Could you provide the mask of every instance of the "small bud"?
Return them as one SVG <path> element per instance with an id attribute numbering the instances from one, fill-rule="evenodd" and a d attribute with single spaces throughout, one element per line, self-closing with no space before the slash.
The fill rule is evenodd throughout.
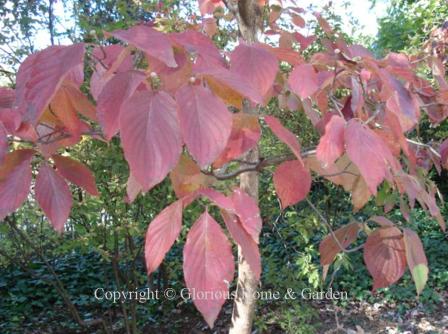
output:
<path id="1" fill-rule="evenodd" d="M 341 50 L 337 48 L 334 50 L 335 55 L 336 54 L 340 54 L 341 52 Z"/>
<path id="2" fill-rule="evenodd" d="M 151 79 L 157 79 L 158 77 L 157 73 L 155 72 L 151 72 L 150 75 Z"/>
<path id="3" fill-rule="evenodd" d="M 190 84 L 194 84 L 196 82 L 196 78 L 193 76 L 189 78 L 189 82 Z"/>
<path id="4" fill-rule="evenodd" d="M 89 34 L 93 36 L 96 36 L 96 31 L 92 29 L 93 30 L 90 30 Z"/>

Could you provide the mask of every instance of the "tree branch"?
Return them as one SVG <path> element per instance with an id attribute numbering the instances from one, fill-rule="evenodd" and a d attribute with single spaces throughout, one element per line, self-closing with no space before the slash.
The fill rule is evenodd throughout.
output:
<path id="1" fill-rule="evenodd" d="M 242 167 L 234 171 L 227 173 L 216 173 L 212 170 L 213 171 L 208 171 L 202 170 L 203 174 L 211 176 L 219 180 L 225 180 L 234 178 L 239 175 L 243 173 L 249 172 L 260 171 L 265 168 L 270 166 L 274 166 L 279 164 L 285 161 L 294 160 L 298 158 L 293 154 L 286 154 L 267 158 L 262 158 L 257 162 L 248 164 L 250 165 Z M 301 154 L 302 158 L 316 154 L 314 148 L 312 149 L 304 150 Z"/>
<path id="2" fill-rule="evenodd" d="M 364 247 L 364 244 L 363 244 L 351 249 L 347 249 L 343 247 L 336 235 L 331 226 L 327 220 L 312 202 L 307 198 L 304 200 L 306 200 L 309 206 L 310 206 L 320 219 L 323 224 L 329 229 L 331 235 L 342 252 L 347 253 L 355 252 Z"/>

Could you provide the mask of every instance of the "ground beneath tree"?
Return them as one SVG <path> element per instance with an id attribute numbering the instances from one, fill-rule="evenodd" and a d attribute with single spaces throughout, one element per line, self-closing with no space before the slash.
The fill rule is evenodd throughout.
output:
<path id="1" fill-rule="evenodd" d="M 431 313 L 421 305 L 417 304 L 409 309 L 404 314 L 400 314 L 397 310 L 397 305 L 392 304 L 380 303 L 371 304 L 364 302 L 351 302 L 344 308 L 333 305 L 331 301 L 321 301 L 312 303 L 312 307 L 318 311 L 318 319 L 313 321 L 320 327 L 316 328 L 316 333 L 329 334 L 338 333 L 357 334 L 448 334 L 448 291 L 441 294 L 442 300 Z M 227 333 L 231 315 L 231 303 L 224 307 L 223 313 L 216 323 L 214 330 L 209 330 L 203 320 L 195 316 L 188 316 L 184 318 L 185 322 L 185 330 L 178 333 L 207 334 L 216 334 Z M 275 325 L 277 324 L 269 324 L 269 331 L 261 332 L 254 331 L 254 334 L 259 333 L 265 333 L 274 334 L 286 333 Z M 160 333 L 160 328 L 153 331 L 148 328 L 148 333 Z"/>

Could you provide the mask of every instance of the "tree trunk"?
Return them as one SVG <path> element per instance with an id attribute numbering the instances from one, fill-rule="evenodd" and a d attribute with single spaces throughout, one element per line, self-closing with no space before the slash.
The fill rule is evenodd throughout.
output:
<path id="1" fill-rule="evenodd" d="M 233 307 L 231 327 L 229 331 L 230 334 L 250 334 L 252 331 L 252 327 L 256 304 L 255 292 L 257 291 L 258 282 L 248 263 L 243 256 L 240 248 L 238 245 L 238 276 L 236 296 Z M 237 1 L 229 1 L 228 6 L 237 18 L 241 38 L 248 43 L 253 43 L 257 41 L 257 33 L 262 21 L 261 11 L 256 0 L 241 0 Z M 259 183 L 258 172 L 247 172 L 240 175 L 240 187 L 258 202 L 258 193 Z M 245 154 L 243 160 L 249 162 L 255 162 L 259 160 L 259 151 L 257 147 Z M 247 100 L 243 107 L 243 112 L 248 113 L 257 113 L 256 109 L 251 107 Z"/>

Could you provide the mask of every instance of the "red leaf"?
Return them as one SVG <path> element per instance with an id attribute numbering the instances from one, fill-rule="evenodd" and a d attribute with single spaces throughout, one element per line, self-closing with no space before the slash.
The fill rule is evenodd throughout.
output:
<path id="1" fill-rule="evenodd" d="M 373 291 L 379 288 L 387 287 L 399 280 L 405 272 L 406 266 L 405 248 L 401 231 L 394 227 L 387 227 L 385 228 L 379 228 L 369 235 L 364 247 L 364 260 L 368 270 L 374 279 L 373 286 Z"/>
<path id="2" fill-rule="evenodd" d="M 189 30 L 179 33 L 171 33 L 170 36 L 175 43 L 179 44 L 185 48 L 188 52 L 196 54 L 198 58 L 195 64 L 204 62 L 208 64 L 221 67 L 225 64 L 220 52 L 211 39 L 199 32 L 191 30 Z"/>
<path id="3" fill-rule="evenodd" d="M 305 199 L 311 188 L 311 176 L 309 170 L 305 168 L 302 162 L 295 160 L 290 161 L 286 161 L 280 164 L 275 171 L 273 176 L 273 180 L 276 191 L 281 201 L 281 204 L 283 209 L 291 205 L 293 205 L 304 199 Z"/>
<path id="4" fill-rule="evenodd" d="M 205 33 L 211 38 L 218 33 L 218 26 L 215 18 L 204 18 L 202 22 L 202 28 Z"/>
<path id="5" fill-rule="evenodd" d="M 307 36 L 306 37 L 301 34 L 297 32 L 294 35 L 295 38 L 300 45 L 301 52 L 302 51 L 306 49 L 316 40 L 316 36 L 313 35 Z"/>
<path id="6" fill-rule="evenodd" d="M 0 108 L 11 108 L 13 105 L 15 98 L 15 93 L 13 89 L 4 87 L 0 87 Z"/>
<path id="7" fill-rule="evenodd" d="M 201 12 L 201 15 L 212 14 L 217 7 L 223 7 L 224 5 L 221 0 L 198 0 L 200 12 Z"/>
<path id="8" fill-rule="evenodd" d="M 0 125 L 0 164 L 2 163 L 4 158 L 8 151 L 8 143 L 7 132 L 5 128 L 1 122 Z"/>
<path id="9" fill-rule="evenodd" d="M 169 67 L 164 64 L 156 59 L 150 57 L 149 60 L 151 71 L 157 74 L 161 82 L 161 87 L 166 91 L 174 94 L 174 92 L 188 82 L 192 75 L 192 62 L 189 55 L 185 50 L 175 49 L 175 59 L 178 65 L 176 68 Z"/>
<path id="10" fill-rule="evenodd" d="M 202 189 L 197 193 L 205 197 L 221 208 L 232 212 L 234 211 L 234 207 L 232 199 L 217 191 L 211 188 L 204 188 L 206 189 Z"/>
<path id="11" fill-rule="evenodd" d="M 393 227 L 394 225 L 390 220 L 382 216 L 373 216 L 369 218 L 369 220 L 374 222 L 381 226 L 382 227 Z"/>
<path id="12" fill-rule="evenodd" d="M 234 261 L 230 243 L 218 224 L 207 212 L 204 212 L 189 231 L 183 253 L 184 259 L 183 267 L 186 284 L 191 292 L 195 292 L 192 296 L 194 304 L 201 313 L 208 324 L 212 328 L 229 292 L 229 283 L 233 280 L 234 274 Z"/>
<path id="13" fill-rule="evenodd" d="M 323 281 L 325 281 L 326 275 L 328 271 L 329 266 L 333 261 L 337 254 L 343 251 L 339 245 L 340 244 L 345 250 L 351 243 L 353 243 L 357 238 L 360 227 L 357 222 L 353 222 L 340 228 L 333 232 L 339 242 L 339 244 L 336 241 L 332 234 L 327 235 L 321 242 L 319 248 L 320 258 L 320 262 L 323 267 Z"/>
<path id="14" fill-rule="evenodd" d="M 36 199 L 43 211 L 50 221 L 56 231 L 63 233 L 64 225 L 68 218 L 72 204 L 72 195 L 68 186 L 64 179 L 45 163 L 43 163 L 39 170 L 38 175 L 36 179 L 35 192 Z"/>
<path id="15" fill-rule="evenodd" d="M 126 30 L 117 30 L 112 32 L 111 35 L 120 40 L 131 44 L 155 58 L 163 62 L 170 67 L 176 67 L 177 65 L 175 60 L 171 42 L 167 35 L 156 30 L 151 27 L 144 25 L 138 25 Z"/>
<path id="16" fill-rule="evenodd" d="M 68 96 L 73 107 L 76 111 L 90 120 L 97 121 L 96 112 L 96 108 L 82 92 L 72 84 L 62 85 Z"/>
<path id="17" fill-rule="evenodd" d="M 323 266 L 331 264 L 338 253 L 342 251 L 334 238 L 332 234 L 328 234 L 321 242 L 319 248 L 320 258 L 320 262 Z M 344 249 L 345 249 L 352 243 L 356 240 L 360 227 L 357 222 L 353 222 L 342 227 L 335 231 L 334 233 L 337 239 Z"/>
<path id="18" fill-rule="evenodd" d="M 240 220 L 242 226 L 253 239 L 257 244 L 259 241 L 259 235 L 261 231 L 262 226 L 262 222 L 259 208 L 255 200 L 240 188 L 236 188 L 230 197 L 233 203 L 234 213 L 236 213 Z"/>
<path id="19" fill-rule="evenodd" d="M 231 67 L 230 68 L 231 71 L 237 73 L 247 79 L 254 87 L 261 96 L 266 97 L 269 91 L 272 87 L 278 70 L 278 62 L 275 56 L 266 50 L 258 46 L 239 44 L 230 56 Z"/>
<path id="20" fill-rule="evenodd" d="M 345 129 L 345 140 L 347 153 L 351 161 L 358 167 L 361 174 L 365 180 L 372 194 L 376 196 L 377 190 L 377 186 L 386 178 L 391 181 L 392 175 L 390 170 L 397 171 L 401 168 L 398 162 L 393 156 L 385 142 L 374 132 L 369 128 L 355 119 L 351 119 Z"/>
<path id="21" fill-rule="evenodd" d="M 21 150 L 16 150 L 7 154 L 0 166 L 0 220 L 2 220 L 8 215 L 18 209 L 26 199 L 29 192 L 32 177 L 31 166 L 31 161 L 34 151 L 27 149 L 23 149 Z"/>
<path id="22" fill-rule="evenodd" d="M 123 150 L 130 167 L 131 173 L 142 187 L 143 191 L 147 191 L 157 184 L 161 182 L 166 176 L 176 165 L 182 149 L 182 144 L 176 112 L 177 106 L 175 101 L 166 93 L 162 91 L 157 92 L 141 91 L 136 93 L 128 100 L 123 105 L 120 120 L 120 127 Z"/>
<path id="23" fill-rule="evenodd" d="M 16 80 L 17 84 L 15 105 L 19 107 L 20 111 L 23 115 L 23 121 L 36 124 L 41 115 L 60 86 L 65 77 L 82 65 L 84 54 L 84 44 L 80 43 L 69 46 L 51 46 L 26 58 L 19 68 Z"/>
<path id="24" fill-rule="evenodd" d="M 261 131 L 258 120 L 258 117 L 254 115 L 239 113 L 233 114 L 232 131 L 226 147 L 218 159 L 213 164 L 214 168 L 219 168 L 224 164 L 243 155 L 246 152 L 256 146 L 261 136 Z"/>
<path id="25" fill-rule="evenodd" d="M 107 46 L 95 47 L 92 53 L 94 59 L 99 61 L 95 66 L 95 70 L 92 74 L 90 81 L 90 92 L 94 99 L 95 99 L 96 101 L 104 86 L 112 77 L 114 73 L 123 72 L 131 70 L 133 66 L 133 60 L 129 51 L 122 46 L 117 44 Z"/>
<path id="26" fill-rule="evenodd" d="M 221 100 L 212 94 L 211 91 L 201 86 L 197 86 L 187 85 L 178 90 L 176 94 L 176 99 L 179 106 L 178 111 L 183 138 L 189 151 L 202 168 L 214 161 L 224 149 L 226 145 L 232 129 L 232 115 Z"/>
<path id="27" fill-rule="evenodd" d="M 408 131 L 413 128 L 418 121 L 420 116 L 419 104 L 414 94 L 411 94 L 403 85 L 399 80 L 395 78 L 390 75 L 387 75 L 388 80 L 388 84 L 393 91 L 392 95 L 391 95 L 386 104 L 387 108 L 397 115 L 401 126 L 404 131 Z"/>
<path id="28" fill-rule="evenodd" d="M 341 116 L 334 115 L 326 125 L 325 128 L 325 134 L 321 138 L 317 147 L 316 155 L 319 160 L 325 164 L 331 164 L 344 153 L 344 137 L 345 121 Z"/>
<path id="29" fill-rule="evenodd" d="M 304 99 L 312 95 L 317 91 L 319 87 L 318 82 L 318 78 L 317 74 L 312 65 L 308 64 L 301 64 L 296 66 L 290 75 L 288 81 L 290 87 L 292 91 L 296 94 L 302 99 Z"/>
<path id="30" fill-rule="evenodd" d="M 300 15 L 292 14 L 291 13 L 292 20 L 295 25 L 301 28 L 305 27 L 305 21 Z"/>
<path id="31" fill-rule="evenodd" d="M 299 161 L 301 161 L 301 150 L 300 145 L 295 135 L 290 131 L 283 126 L 278 119 L 273 116 L 265 116 L 264 118 L 266 123 L 277 137 L 288 146 L 291 150 L 296 156 Z"/>
<path id="32" fill-rule="evenodd" d="M 131 174 L 130 174 L 127 181 L 126 188 L 125 202 L 128 203 L 132 203 L 140 193 L 142 189 L 141 185 L 136 181 L 135 177 Z"/>
<path id="33" fill-rule="evenodd" d="M 72 183 L 82 188 L 92 195 L 97 196 L 99 195 L 94 176 L 90 169 L 82 163 L 71 158 L 58 155 L 53 155 L 52 157 L 55 163 L 58 172 L 65 178 Z"/>
<path id="34" fill-rule="evenodd" d="M 119 130 L 119 120 L 121 107 L 125 101 L 131 97 L 141 82 L 145 79 L 145 75 L 141 72 L 137 71 L 131 71 L 125 72 L 118 73 L 111 79 L 107 83 L 102 90 L 98 98 L 97 107 L 98 118 L 104 132 L 106 139 L 110 140 Z"/>
<path id="35" fill-rule="evenodd" d="M 429 193 L 426 188 L 424 184 L 415 176 L 410 175 L 402 173 L 395 178 L 395 180 L 399 187 L 400 191 L 405 191 L 408 195 L 410 206 L 413 207 L 416 199 L 418 200 L 422 208 L 429 210 L 430 214 L 437 220 L 442 230 L 445 231 L 446 225 L 443 217 L 438 207 L 436 202 L 434 189 Z"/>
<path id="36" fill-rule="evenodd" d="M 155 271 L 159 266 L 177 238 L 181 230 L 182 220 L 183 200 L 178 200 L 167 207 L 156 216 L 150 224 L 146 233 L 145 244 L 145 258 L 148 275 Z"/>
<path id="37" fill-rule="evenodd" d="M 261 273 L 261 262 L 260 255 L 257 243 L 254 240 L 244 228 L 241 222 L 236 215 L 230 213 L 225 211 L 226 210 L 221 210 L 221 214 L 228 230 L 235 241 L 241 248 L 242 254 L 249 265 L 257 280 L 259 280 Z"/>

